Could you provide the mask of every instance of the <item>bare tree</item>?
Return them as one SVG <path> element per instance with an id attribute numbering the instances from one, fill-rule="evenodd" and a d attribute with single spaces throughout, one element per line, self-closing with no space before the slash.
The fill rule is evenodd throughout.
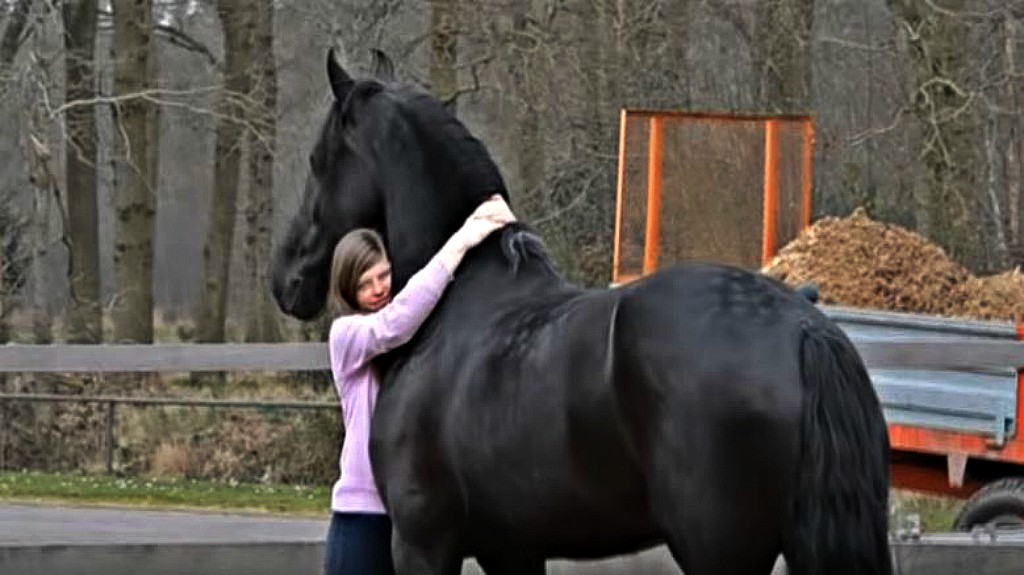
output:
<path id="1" fill-rule="evenodd" d="M 26 282 L 30 259 L 25 240 L 28 222 L 16 207 L 14 195 L 7 186 L 8 182 L 6 177 L 0 199 L 0 344 L 8 342 L 12 336 L 10 323 L 11 317 L 18 304 L 16 298 Z M 28 21 L 31 0 L 19 0 L 8 8 L 7 16 L 4 20 L 0 42 L 0 96 L 7 100 L 13 80 L 11 68 L 17 54 L 29 32 Z"/>
<path id="2" fill-rule="evenodd" d="M 45 123 L 41 118 L 44 113 L 43 106 L 33 106 L 27 115 L 27 132 L 22 150 L 27 162 L 32 206 L 28 221 L 27 233 L 29 243 L 27 247 L 30 258 L 30 270 L 29 279 L 32 289 L 30 294 L 32 341 L 38 344 L 47 344 L 53 341 L 53 321 L 45 288 L 50 282 L 49 263 L 51 250 L 56 244 L 53 238 L 54 214 L 61 211 L 59 184 L 53 168 L 53 153 L 47 142 Z M 35 71 L 33 81 L 44 84 L 49 71 L 45 66 Z"/>
<path id="3" fill-rule="evenodd" d="M 1004 146 L 1004 179 L 1007 191 L 1007 216 L 1008 238 L 1013 250 L 1016 265 L 1024 268 L 1024 86 L 1022 81 L 1024 66 L 1018 47 L 1024 40 L 1024 22 L 1007 12 L 1001 23 L 1003 43 L 1004 67 L 1011 81 L 1006 83 L 1004 101 L 1007 108 L 1017 111 L 1016 117 L 1009 120 L 1008 134 Z"/>
<path id="4" fill-rule="evenodd" d="M 70 264 L 70 296 L 67 311 L 67 341 L 81 343 L 97 343 L 102 341 L 102 309 L 100 303 L 99 250 L 98 225 L 96 117 L 94 104 L 67 107 L 64 116 L 65 183 L 68 220 L 68 235 L 71 243 Z M 73 0 L 63 4 L 65 81 L 65 102 L 90 102 L 96 98 L 95 65 L 94 59 L 98 7 L 97 0 Z"/>
<path id="5" fill-rule="evenodd" d="M 457 57 L 459 0 L 432 0 L 430 16 L 430 67 L 429 76 L 433 93 L 443 100 L 447 100 L 449 109 L 455 114 L 457 110 L 457 102 L 455 98 L 458 90 Z"/>
<path id="6" fill-rule="evenodd" d="M 4 193 L 0 200 L 0 273 L 0 345 L 11 341 L 12 333 L 10 322 L 11 316 L 18 306 L 17 298 L 26 283 L 28 270 L 31 260 L 25 240 L 29 221 L 14 206 L 14 202 L 9 193 Z"/>
<path id="7" fill-rule="evenodd" d="M 252 44 L 256 22 L 255 12 L 256 4 L 251 0 L 220 0 L 217 5 L 224 41 L 223 87 L 218 96 L 217 114 L 214 185 L 204 258 L 204 287 L 197 317 L 197 340 L 201 342 L 225 342 L 225 325 L 229 288 L 232 248 L 234 236 L 241 163 L 245 138 L 244 122 L 252 84 L 249 66 L 253 57 Z"/>
<path id="8" fill-rule="evenodd" d="M 159 107 L 151 95 L 156 87 L 157 68 L 154 50 L 153 0 L 113 0 L 114 45 L 114 88 L 116 100 L 112 109 L 116 134 L 113 153 L 117 194 L 116 221 L 116 236 L 114 250 L 116 295 L 111 308 L 116 342 L 149 343 L 153 342 L 153 235 L 156 204 L 156 184 L 158 153 L 158 119 Z"/>
<path id="9" fill-rule="evenodd" d="M 544 73 L 543 60 L 538 57 L 537 50 L 541 32 L 537 29 L 532 2 L 520 2 L 512 10 L 512 23 L 509 40 L 505 42 L 508 71 L 509 96 L 514 102 L 514 147 L 516 151 L 518 187 L 522 192 L 516 208 L 531 216 L 546 212 L 542 190 L 547 169 L 544 133 L 542 126 L 543 86 L 537 82 L 537 76 Z"/>
<path id="10" fill-rule="evenodd" d="M 274 53 L 274 9 L 272 0 L 258 0 L 255 10 L 256 22 L 254 37 L 253 91 L 252 104 L 253 128 L 248 132 L 249 170 L 249 194 L 245 211 L 246 231 L 244 246 L 245 278 L 251 296 L 247 307 L 244 340 L 249 341 L 280 341 L 281 335 L 276 307 L 269 297 L 269 283 L 267 275 L 271 248 L 275 151 L 277 136 L 277 65 Z"/>
<path id="11" fill-rule="evenodd" d="M 812 83 L 811 66 L 811 34 L 814 10 L 814 0 L 763 0 L 758 3 L 752 50 L 752 58 L 757 76 L 757 105 L 765 111 L 793 113 L 806 113 L 810 108 Z"/>
<path id="12" fill-rule="evenodd" d="M 989 164 L 986 154 L 985 116 L 986 86 L 993 80 L 977 62 L 992 31 L 986 24 L 996 12 L 976 11 L 986 4 L 961 0 L 944 2 L 942 6 L 928 0 L 888 0 L 907 52 L 911 73 L 908 104 L 921 135 L 919 158 L 923 176 L 916 191 L 918 230 L 925 235 L 941 241 L 954 256 L 980 270 L 1002 266 L 1005 255 L 1005 245 L 1000 247 L 1004 218 L 991 216 L 999 207 L 999 201 L 986 194 Z"/>
<path id="13" fill-rule="evenodd" d="M 31 5 L 31 0 L 18 0 L 10 6 L 9 16 L 0 41 L 0 82 L 4 82 L 7 75 L 7 70 L 13 61 L 17 53 L 27 36 L 26 32 L 32 30 L 27 26 Z"/>

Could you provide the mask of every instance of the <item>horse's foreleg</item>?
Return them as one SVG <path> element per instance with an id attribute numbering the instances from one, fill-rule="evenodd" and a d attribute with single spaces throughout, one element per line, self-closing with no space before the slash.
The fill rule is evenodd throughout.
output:
<path id="1" fill-rule="evenodd" d="M 392 554 L 396 575 L 460 575 L 463 560 L 457 549 L 453 537 L 449 537 L 439 534 L 428 541 L 420 541 L 412 542 L 403 538 L 398 530 L 394 528 L 392 538 Z"/>

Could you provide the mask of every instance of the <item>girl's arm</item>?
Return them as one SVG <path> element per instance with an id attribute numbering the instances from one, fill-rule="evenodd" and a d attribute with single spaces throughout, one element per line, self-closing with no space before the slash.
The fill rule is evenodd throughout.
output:
<path id="1" fill-rule="evenodd" d="M 515 220 L 506 204 L 500 199 L 490 200 L 479 207 L 460 229 L 445 244 L 426 266 L 413 275 L 403 289 L 385 306 L 376 312 L 367 314 L 355 314 L 338 318 L 332 325 L 329 339 L 332 358 L 337 358 L 342 365 L 351 366 L 361 365 L 375 357 L 409 341 L 433 310 L 467 251 L 478 244 L 493 231 Z"/>

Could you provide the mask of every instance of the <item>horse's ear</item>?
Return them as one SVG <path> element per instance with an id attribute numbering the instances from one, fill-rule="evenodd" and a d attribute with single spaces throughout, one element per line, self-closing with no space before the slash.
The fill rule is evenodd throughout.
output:
<path id="1" fill-rule="evenodd" d="M 373 76 L 382 81 L 387 82 L 395 82 L 395 68 L 393 63 L 389 56 L 381 50 L 374 48 L 372 51 L 373 65 L 372 63 Z"/>
<path id="2" fill-rule="evenodd" d="M 343 102 L 354 85 L 354 81 L 348 73 L 341 67 L 336 58 L 334 49 L 332 48 L 328 51 L 327 66 L 327 71 L 331 89 L 335 97 L 338 102 Z"/>

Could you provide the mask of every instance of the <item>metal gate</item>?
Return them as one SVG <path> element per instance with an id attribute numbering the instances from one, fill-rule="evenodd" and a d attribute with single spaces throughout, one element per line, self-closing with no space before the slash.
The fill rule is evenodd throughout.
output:
<path id="1" fill-rule="evenodd" d="M 621 112 L 613 283 L 623 283 L 667 265 L 687 261 L 717 261 L 755 269 L 769 262 L 779 247 L 794 238 L 811 220 L 812 153 L 814 134 L 813 120 L 806 116 L 751 116 L 625 109 Z"/>

